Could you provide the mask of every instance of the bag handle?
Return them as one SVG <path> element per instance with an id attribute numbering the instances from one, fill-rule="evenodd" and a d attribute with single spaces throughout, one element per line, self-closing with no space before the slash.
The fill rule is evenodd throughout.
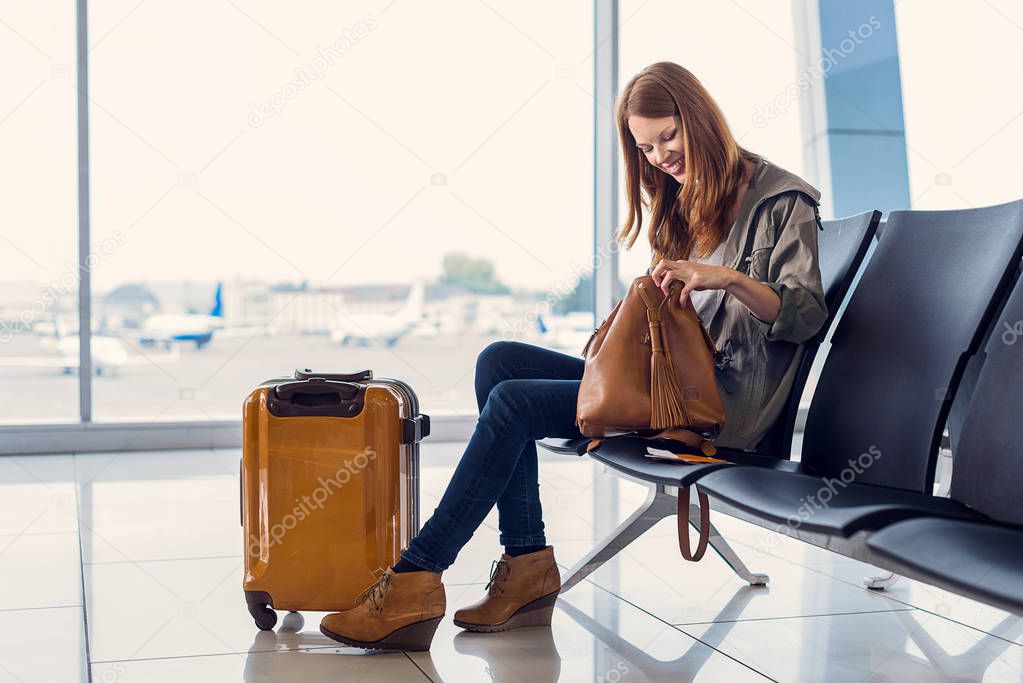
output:
<path id="1" fill-rule="evenodd" d="M 710 509 L 709 502 L 706 494 L 701 491 L 697 491 L 700 516 L 698 531 L 699 535 L 695 552 L 691 548 L 689 533 L 690 519 L 690 487 L 679 487 L 677 522 L 680 552 L 686 561 L 697 562 L 701 560 L 706 551 L 709 539 L 710 529 L 709 513 Z"/>

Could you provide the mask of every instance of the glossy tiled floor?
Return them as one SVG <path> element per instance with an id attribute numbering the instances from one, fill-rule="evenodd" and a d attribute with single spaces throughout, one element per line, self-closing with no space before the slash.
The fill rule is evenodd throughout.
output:
<path id="1" fill-rule="evenodd" d="M 319 614 L 285 615 L 275 632 L 258 632 L 248 616 L 241 595 L 241 536 L 238 526 L 237 451 L 222 450 L 0 458 L 0 682 L 95 681 L 105 683 L 181 681 L 467 681 L 590 682 L 707 680 L 854 681 L 1020 681 L 1023 668 L 1023 620 L 919 583 L 903 580 L 884 594 L 865 591 L 859 584 L 868 567 L 722 516 L 714 521 L 752 568 L 772 575 L 770 588 L 748 588 L 713 554 L 697 565 L 679 559 L 673 520 L 667 519 L 559 600 L 552 627 L 489 635 L 464 633 L 447 620 L 438 631 L 430 653 L 366 653 L 338 646 L 318 633 Z M 541 487 L 549 536 L 561 564 L 571 565 L 645 497 L 643 490 L 582 459 L 544 455 Z M 445 576 L 451 608 L 476 600 L 498 553 L 496 519 L 493 513 Z M 428 516 L 445 486 L 460 451 L 459 444 L 426 443 L 423 450 L 423 513 Z"/>

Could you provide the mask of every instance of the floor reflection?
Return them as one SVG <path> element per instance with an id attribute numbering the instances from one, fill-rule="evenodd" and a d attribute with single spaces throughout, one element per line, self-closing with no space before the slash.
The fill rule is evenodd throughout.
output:
<path id="1" fill-rule="evenodd" d="M 925 622 L 911 611 L 900 611 L 893 614 L 906 635 L 925 656 L 921 657 L 905 652 L 897 651 L 877 668 L 877 674 L 894 681 L 925 680 L 940 674 L 942 680 L 957 681 L 982 681 L 988 669 L 1010 649 L 1018 647 L 1011 641 L 1023 634 L 1023 620 L 1012 616 L 1006 618 L 973 645 L 960 654 L 952 655 L 927 631 Z"/>
<path id="2" fill-rule="evenodd" d="M 559 603 L 559 607 L 597 640 L 620 656 L 627 664 L 630 671 L 641 671 L 651 680 L 669 679 L 684 670 L 691 676 L 696 674 L 715 653 L 714 647 L 723 642 L 735 621 L 716 621 L 721 618 L 736 619 L 754 597 L 769 594 L 768 586 L 745 586 L 736 591 L 719 613 L 712 627 L 706 631 L 699 641 L 693 641 L 685 651 L 673 660 L 660 660 L 648 654 L 645 649 L 624 638 L 581 610 L 568 603 Z"/>
<path id="3" fill-rule="evenodd" d="M 452 624 L 439 629 L 429 660 L 413 653 L 412 658 L 431 679 L 447 681 L 488 680 L 497 683 L 519 682 L 546 683 L 557 681 L 664 681 L 693 680 L 699 677 L 709 680 L 763 680 L 750 669 L 679 630 L 615 596 L 585 581 L 559 598 L 551 627 L 520 629 L 503 633 L 483 634 L 458 631 Z M 726 613 L 737 616 L 755 596 L 766 594 L 766 589 L 745 587 L 733 596 L 725 609 Z M 679 654 L 667 659 L 664 653 Z"/>

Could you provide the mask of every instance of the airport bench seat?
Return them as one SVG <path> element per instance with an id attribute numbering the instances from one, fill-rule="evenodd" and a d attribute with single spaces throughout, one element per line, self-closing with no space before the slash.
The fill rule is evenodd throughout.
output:
<path id="1" fill-rule="evenodd" d="M 892 212 L 886 233 L 840 321 L 808 414 L 800 463 L 767 462 L 766 456 L 724 453 L 735 465 L 689 465 L 652 461 L 642 455 L 647 445 L 657 445 L 634 437 L 613 437 L 589 454 L 620 473 L 657 486 L 647 506 L 663 517 L 665 486 L 696 487 L 716 500 L 719 511 L 868 562 L 878 558 L 864 543 L 873 531 L 910 519 L 934 517 L 983 525 L 985 518 L 1007 520 L 976 504 L 976 495 L 941 498 L 931 495 L 938 443 L 967 360 L 982 352 L 981 345 L 999 317 L 1010 322 L 1023 316 L 1023 284 L 1013 288 L 1023 250 L 1023 200 L 997 206 L 948 212 Z M 983 389 L 979 380 L 971 405 L 992 401 L 1015 404 L 998 396 L 1013 392 L 1005 387 Z M 882 455 L 848 479 L 845 470 L 869 445 Z M 960 445 L 978 442 L 977 433 L 991 428 L 991 422 L 974 416 L 972 431 L 967 418 Z M 578 567 L 583 576 L 611 553 L 597 550 Z M 1023 380 L 1018 367 L 1011 366 L 1012 373 L 998 367 L 986 374 Z M 622 529 L 634 538 L 644 513 L 639 511 Z M 801 506 L 829 491 L 827 503 L 800 514 Z M 994 458 L 979 459 L 989 479 L 1000 472 L 991 470 Z M 578 452 L 582 440 L 561 442 L 560 447 Z M 1013 293 L 1002 317 L 995 315 L 1010 289 Z M 1007 362 L 1005 348 L 993 352 Z M 953 495 L 959 469 L 953 469 Z M 984 406 L 967 414 L 984 415 Z M 627 544 L 617 540 L 612 553 Z"/>
<path id="2" fill-rule="evenodd" d="M 787 534 L 801 537 L 801 533 L 825 537 L 824 545 L 831 545 L 828 536 L 854 540 L 843 546 L 881 566 L 1018 613 L 1023 613 L 1023 503 L 1018 494 L 1023 487 L 1023 451 L 1018 440 L 1018 418 L 1023 412 L 1023 397 L 1017 388 L 1023 384 L 1023 357 L 1016 346 L 1015 327 L 1023 317 L 1023 278 L 1018 278 L 1019 252 L 1013 250 L 1009 273 L 1011 279 L 994 302 L 1002 310 L 982 329 L 985 345 L 973 352 L 984 358 L 963 419 L 952 474 L 949 498 L 931 495 L 929 485 L 917 492 L 897 487 L 897 477 L 914 472 L 915 467 L 888 468 L 895 479 L 864 484 L 852 480 L 868 478 L 874 458 L 879 463 L 883 452 L 879 449 L 858 463 L 863 472 L 839 479 L 738 467 L 711 472 L 697 483 L 697 489 L 743 518 L 788 525 Z M 887 457 L 907 463 L 927 463 L 932 450 L 922 446 L 918 452 L 887 451 Z M 1023 222 L 1023 202 L 1017 202 L 1015 215 L 1009 214 L 1019 227 Z M 897 406 L 882 402 L 874 408 L 890 411 Z"/>
<path id="3" fill-rule="evenodd" d="M 651 458 L 645 455 L 647 447 L 669 450 L 678 444 L 632 436 L 616 436 L 603 441 L 598 448 L 589 453 L 591 458 L 626 476 L 649 483 L 675 487 L 687 487 L 705 474 L 731 465 L 714 463 L 685 465 Z M 715 456 L 732 463 L 783 471 L 799 471 L 799 464 L 788 460 L 750 452 L 723 450 Z M 558 453 L 584 455 L 589 439 L 545 439 L 542 444 L 547 449 Z"/>
<path id="4" fill-rule="evenodd" d="M 808 532 L 849 538 L 859 532 L 876 530 L 904 519 L 925 516 L 938 516 L 967 520 L 984 520 L 985 516 L 952 499 L 903 490 L 844 482 L 837 478 L 816 476 L 805 472 L 780 472 L 762 468 L 733 467 L 708 473 L 697 481 L 697 489 L 709 495 L 716 501 L 759 518 L 771 524 L 794 527 Z"/>
<path id="5" fill-rule="evenodd" d="M 831 348 L 811 403 L 802 441 L 802 472 L 742 471 L 743 466 L 711 471 L 697 483 L 698 490 L 774 525 L 787 520 L 828 481 L 850 484 L 837 493 L 826 511 L 817 511 L 800 527 L 843 536 L 882 525 L 886 516 L 909 515 L 939 507 L 942 514 L 962 518 L 971 514 L 960 506 L 937 501 L 930 496 L 941 433 L 967 360 L 983 351 L 982 342 L 994 324 L 998 310 L 1014 286 L 1023 249 L 1023 200 L 1002 205 L 957 211 L 931 212 L 900 211 L 890 214 L 885 232 L 835 331 Z M 968 283 L 949 276 L 953 271 L 971 274 Z"/>
<path id="6" fill-rule="evenodd" d="M 889 561 L 889 566 L 898 571 L 954 593 L 963 595 L 1016 614 L 1023 614 L 1023 528 L 935 518 L 919 518 L 899 522 L 873 534 L 867 541 L 867 546 L 880 557 Z"/>

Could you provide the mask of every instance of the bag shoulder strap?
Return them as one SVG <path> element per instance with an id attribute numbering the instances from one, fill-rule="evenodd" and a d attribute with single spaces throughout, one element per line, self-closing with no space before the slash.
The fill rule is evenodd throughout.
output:
<path id="1" fill-rule="evenodd" d="M 689 533 L 689 527 L 691 523 L 690 514 L 690 492 L 689 487 L 680 487 L 678 493 L 678 512 L 677 519 L 679 546 L 683 558 L 688 561 L 697 562 L 701 560 L 706 551 L 709 539 L 710 531 L 709 511 L 710 511 L 709 501 L 706 494 L 700 491 L 697 492 L 700 518 L 698 527 L 699 535 L 695 552 L 691 548 Z"/>

